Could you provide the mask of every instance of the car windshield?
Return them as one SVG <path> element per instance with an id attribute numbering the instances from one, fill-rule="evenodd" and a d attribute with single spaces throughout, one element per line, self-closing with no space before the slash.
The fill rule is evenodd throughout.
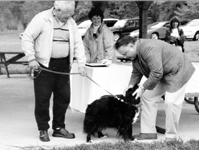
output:
<path id="1" fill-rule="evenodd" d="M 190 21 L 190 22 L 185 25 L 187 26 L 199 26 L 199 20 L 194 20 Z"/>
<path id="2" fill-rule="evenodd" d="M 164 26 L 165 22 L 156 22 L 147 26 L 149 27 L 147 28 L 159 28 Z"/>
<path id="3" fill-rule="evenodd" d="M 127 21 L 128 20 L 118 20 L 114 25 L 114 27 L 120 28 L 125 26 L 125 25 Z"/>
<path id="4" fill-rule="evenodd" d="M 78 28 L 86 28 L 90 27 L 91 23 L 91 21 L 89 20 L 85 21 L 84 21 L 78 25 Z"/>

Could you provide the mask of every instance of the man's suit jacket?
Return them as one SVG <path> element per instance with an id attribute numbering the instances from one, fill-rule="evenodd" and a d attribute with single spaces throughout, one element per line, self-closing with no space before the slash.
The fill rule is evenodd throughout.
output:
<path id="1" fill-rule="evenodd" d="M 166 90 L 167 91 L 172 93 L 175 92 L 181 88 L 184 84 L 188 82 L 188 81 L 194 73 L 195 69 L 191 62 L 188 59 L 184 53 L 174 46 L 165 42 L 160 40 L 150 39 L 139 39 L 137 42 L 136 46 L 137 54 L 136 58 L 133 61 L 133 71 L 131 77 L 130 84 L 134 85 L 137 83 L 139 83 L 143 75 L 147 78 L 143 85 L 145 89 L 151 90 L 155 89 L 154 88 L 159 82 L 164 83 Z"/>

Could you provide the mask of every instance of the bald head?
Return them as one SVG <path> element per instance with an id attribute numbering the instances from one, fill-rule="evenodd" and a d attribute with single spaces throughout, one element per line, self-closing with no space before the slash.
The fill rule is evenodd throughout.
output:
<path id="1" fill-rule="evenodd" d="M 57 10 L 61 9 L 59 10 L 68 11 L 73 10 L 74 12 L 75 6 L 75 1 L 55 1 L 54 4 L 55 9 Z"/>
<path id="2" fill-rule="evenodd" d="M 66 22 L 70 16 L 71 17 L 74 13 L 75 9 L 75 1 L 55 1 L 54 3 L 55 13 L 56 17 L 62 22 Z"/>

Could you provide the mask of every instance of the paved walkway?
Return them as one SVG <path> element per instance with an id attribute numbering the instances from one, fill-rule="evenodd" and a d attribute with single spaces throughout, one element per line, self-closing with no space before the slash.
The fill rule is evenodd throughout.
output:
<path id="1" fill-rule="evenodd" d="M 6 75 L 0 75 L 0 127 L 1 131 L 0 136 L 0 150 L 17 150 L 25 147 L 34 146 L 49 148 L 60 146 L 72 146 L 78 144 L 85 143 L 86 136 L 82 131 L 82 123 L 84 118 L 84 114 L 79 112 L 73 112 L 69 109 L 66 115 L 66 128 L 76 134 L 76 138 L 71 140 L 59 138 L 52 137 L 52 131 L 50 128 L 49 132 L 51 141 L 45 143 L 40 141 L 38 137 L 39 133 L 37 130 L 37 128 L 34 116 L 34 100 L 33 81 L 29 79 L 26 75 L 12 75 L 11 73 L 11 78 L 7 78 Z M 179 132 L 179 136 L 184 140 L 195 139 L 199 140 L 199 135 L 198 137 L 199 129 L 199 123 L 198 119 L 199 115 L 196 111 L 193 105 L 188 104 L 184 102 L 184 105 L 180 122 Z M 164 114 L 163 103 L 160 103 L 158 114 L 157 123 L 160 126 L 164 127 Z M 108 138 L 101 139 L 93 138 L 95 142 L 111 140 L 119 140 L 116 137 L 116 132 L 113 130 L 104 131 L 109 134 Z M 134 126 L 134 134 L 139 133 L 139 120 Z M 158 140 L 164 140 L 164 135 L 158 134 Z"/>

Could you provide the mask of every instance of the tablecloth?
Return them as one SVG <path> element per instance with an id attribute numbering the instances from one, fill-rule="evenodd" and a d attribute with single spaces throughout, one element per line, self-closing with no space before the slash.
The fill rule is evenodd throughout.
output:
<path id="1" fill-rule="evenodd" d="M 103 95 L 111 95 L 104 90 L 106 90 L 112 94 L 116 95 L 117 94 L 122 94 L 124 90 L 128 85 L 130 78 L 132 70 L 132 65 L 111 64 L 109 67 L 90 67 L 86 66 L 85 69 L 86 71 L 88 76 L 98 84 L 100 85 L 100 87 L 87 78 L 79 75 L 75 75 L 71 76 L 71 99 L 70 106 L 71 108 L 81 112 L 85 112 L 87 105 L 91 103 L 95 100 L 99 98 Z M 186 93 L 199 93 L 199 63 L 193 63 L 193 64 L 196 69 L 195 73 L 194 74 L 188 82 L 187 88 L 186 89 Z M 73 72 L 78 72 L 77 68 L 77 64 L 73 64 L 72 71 Z M 141 82 L 145 82 L 143 81 L 147 78 L 143 78 Z"/>
<path id="2" fill-rule="evenodd" d="M 86 66 L 85 68 L 88 76 L 98 84 L 99 84 L 99 86 L 86 77 L 83 77 L 79 75 L 75 75 L 71 76 L 71 98 L 70 107 L 77 110 L 81 112 L 85 112 L 85 110 L 88 104 L 99 98 L 103 95 L 111 95 L 104 90 L 106 90 L 112 94 L 116 95 L 117 94 L 122 94 L 124 90 L 128 85 L 132 70 L 132 66 L 130 65 L 111 64 L 110 66 L 106 67 L 90 67 Z M 72 72 L 77 72 L 77 64 L 74 64 L 72 68 Z"/>

